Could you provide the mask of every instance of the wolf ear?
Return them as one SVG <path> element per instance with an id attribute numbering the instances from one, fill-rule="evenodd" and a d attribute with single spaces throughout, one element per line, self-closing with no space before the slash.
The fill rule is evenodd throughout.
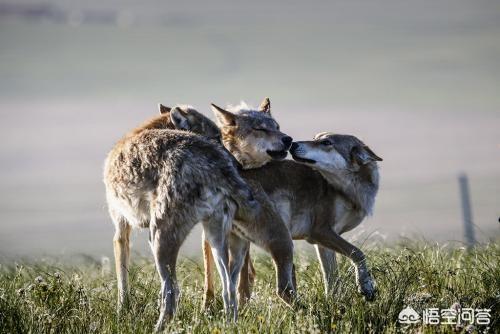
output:
<path id="1" fill-rule="evenodd" d="M 270 115 L 271 111 L 271 103 L 269 98 L 267 96 L 262 102 L 259 107 L 259 111 L 262 112 L 269 113 Z"/>
<path id="2" fill-rule="evenodd" d="M 236 124 L 235 119 L 236 119 L 236 115 L 226 110 L 221 108 L 215 104 L 211 104 L 212 111 L 213 111 L 218 121 L 221 126 L 233 126 Z"/>
<path id="3" fill-rule="evenodd" d="M 158 104 L 158 107 L 160 114 L 164 114 L 170 112 L 171 110 L 171 108 L 163 105 L 162 104 Z"/>
<path id="4" fill-rule="evenodd" d="M 367 146 L 356 146 L 352 149 L 351 153 L 352 157 L 358 164 L 363 165 L 373 161 L 383 161 L 383 159 L 378 156 Z"/>
<path id="5" fill-rule="evenodd" d="M 190 129 L 190 124 L 186 114 L 181 108 L 175 107 L 170 111 L 170 118 L 176 129 L 189 131 Z"/>

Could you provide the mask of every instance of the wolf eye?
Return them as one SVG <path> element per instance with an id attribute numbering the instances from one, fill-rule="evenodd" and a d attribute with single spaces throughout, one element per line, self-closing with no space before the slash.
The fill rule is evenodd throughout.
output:
<path id="1" fill-rule="evenodd" d="M 267 129 L 259 128 L 253 128 L 253 130 L 258 131 L 267 132 L 268 130 Z"/>
<path id="2" fill-rule="evenodd" d="M 321 145 L 327 146 L 332 145 L 332 142 L 328 140 L 323 140 L 319 143 L 321 143 Z"/>

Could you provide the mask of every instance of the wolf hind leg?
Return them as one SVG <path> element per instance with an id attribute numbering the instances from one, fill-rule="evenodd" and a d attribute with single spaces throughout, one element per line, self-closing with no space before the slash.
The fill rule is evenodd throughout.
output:
<path id="1" fill-rule="evenodd" d="M 214 275 L 213 277 L 215 263 L 214 260 L 210 244 L 206 238 L 204 230 L 203 232 L 202 241 L 203 245 L 202 246 L 203 250 L 204 266 L 204 291 L 203 308 L 208 309 L 210 305 L 213 301 L 215 296 L 214 279 Z"/>
<path id="2" fill-rule="evenodd" d="M 218 210 L 210 217 L 203 220 L 203 226 L 205 235 L 210 245 L 217 269 L 221 280 L 222 290 L 222 294 L 226 316 L 230 319 L 237 320 L 237 304 L 235 286 L 231 281 L 229 264 L 228 243 L 228 238 L 230 231 L 235 210 L 235 205 L 227 201 L 223 206 L 220 211 Z"/>
<path id="3" fill-rule="evenodd" d="M 230 279 L 235 286 L 238 281 L 238 304 L 242 305 L 250 298 L 250 286 L 253 284 L 255 272 L 251 264 L 249 254 L 249 242 L 240 238 L 233 234 L 231 234 L 229 238 L 229 254 L 230 261 L 229 263 Z M 215 264 L 210 245 L 203 231 L 203 248 L 205 273 L 204 296 L 204 300 L 203 304 L 205 309 L 209 307 L 215 296 L 214 281 L 213 271 Z"/>
<path id="4" fill-rule="evenodd" d="M 150 244 L 154 257 L 157 270 L 161 280 L 160 301 L 160 315 L 155 327 L 156 332 L 161 331 L 164 327 L 165 323 L 170 321 L 173 317 L 176 309 L 179 292 L 176 276 L 176 263 L 180 247 L 190 230 L 189 228 L 176 228 L 176 224 L 171 224 L 163 219 L 158 219 L 150 225 Z M 195 224 L 185 224 L 190 226 Z"/>
<path id="5" fill-rule="evenodd" d="M 235 287 L 238 283 L 238 302 L 239 306 L 243 305 L 250 297 L 249 274 L 248 270 L 249 250 L 250 245 L 249 241 L 243 239 L 232 233 L 229 237 L 230 270 L 230 276 L 231 282 Z"/>
<path id="6" fill-rule="evenodd" d="M 117 279 L 118 295 L 118 300 L 117 309 L 118 313 L 122 312 L 125 307 L 127 307 L 129 296 L 129 279 L 128 281 L 129 273 L 130 251 L 130 237 L 131 227 L 125 218 L 114 210 L 110 210 L 110 214 L 115 226 L 115 232 L 113 242 L 115 265 Z"/>

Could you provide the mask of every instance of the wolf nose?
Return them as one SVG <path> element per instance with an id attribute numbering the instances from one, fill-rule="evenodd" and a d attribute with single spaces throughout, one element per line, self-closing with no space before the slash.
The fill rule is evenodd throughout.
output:
<path id="1" fill-rule="evenodd" d="M 288 136 L 286 136 L 282 138 L 282 141 L 287 148 L 290 147 L 291 144 L 293 140 L 292 137 Z"/>
<path id="2" fill-rule="evenodd" d="M 298 148 L 298 144 L 295 142 L 294 141 L 291 145 L 290 152 L 292 152 L 292 153 Z"/>

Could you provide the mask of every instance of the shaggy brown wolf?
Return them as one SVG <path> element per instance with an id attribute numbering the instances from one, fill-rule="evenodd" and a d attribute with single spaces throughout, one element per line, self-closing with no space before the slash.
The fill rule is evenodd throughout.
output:
<path id="1" fill-rule="evenodd" d="M 158 129 L 159 124 L 191 130 L 196 129 L 209 136 L 216 127 L 203 119 L 202 123 L 192 121 L 203 115 L 185 107 L 176 107 L 165 114 L 132 131 L 115 145 L 105 161 L 104 180 L 109 211 L 116 229 L 114 244 L 119 293 L 119 309 L 125 301 L 128 287 L 129 237 L 131 228 L 136 227 L 150 228 L 149 238 L 157 269 L 161 279 L 161 299 L 160 314 L 155 330 L 163 329 L 164 322 L 170 320 L 175 311 L 178 292 L 175 267 L 179 248 L 195 223 L 202 222 L 205 235 L 215 256 L 223 287 L 223 297 L 226 313 L 236 319 L 237 305 L 234 286 L 230 279 L 227 236 L 231 228 L 234 214 L 237 209 L 240 217 L 253 217 L 260 211 L 248 185 L 241 179 L 229 154 L 220 146 L 203 137 L 185 131 Z"/>
<path id="2" fill-rule="evenodd" d="M 359 290 L 369 301 L 375 297 L 375 286 L 368 270 L 363 252 L 341 237 L 340 234 L 348 231 L 359 225 L 366 215 L 371 213 L 378 187 L 378 170 L 376 161 L 382 161 L 370 149 L 355 137 L 324 134 L 320 134 L 314 142 L 294 143 L 291 150 L 293 157 L 301 164 L 291 161 L 271 162 L 260 168 L 240 171 L 240 175 L 251 185 L 255 193 L 260 193 L 256 189 L 262 190 L 272 203 L 272 207 L 282 219 L 263 220 L 259 222 L 264 226 L 285 223 L 294 239 L 304 239 L 315 245 L 322 269 L 327 294 L 334 280 L 336 269 L 336 251 L 351 259 L 356 269 L 356 276 Z M 222 113 L 223 118 L 219 117 L 223 142 L 230 152 L 242 162 L 240 157 L 244 157 L 244 162 L 252 166 L 262 165 L 262 155 L 257 155 L 257 164 L 251 163 L 254 152 L 255 137 L 262 130 L 258 127 L 245 125 L 249 120 L 237 110 L 228 111 L 215 108 L 216 115 Z M 205 275 L 206 299 L 214 295 L 212 277 L 213 265 L 209 249 L 205 242 Z M 238 287 L 240 300 L 250 296 L 251 277 L 245 271 L 252 271 L 247 253 L 248 269 L 243 268 Z M 245 244 L 245 236 L 233 229 L 232 243 Z M 248 247 L 240 246 L 248 251 Z"/>

